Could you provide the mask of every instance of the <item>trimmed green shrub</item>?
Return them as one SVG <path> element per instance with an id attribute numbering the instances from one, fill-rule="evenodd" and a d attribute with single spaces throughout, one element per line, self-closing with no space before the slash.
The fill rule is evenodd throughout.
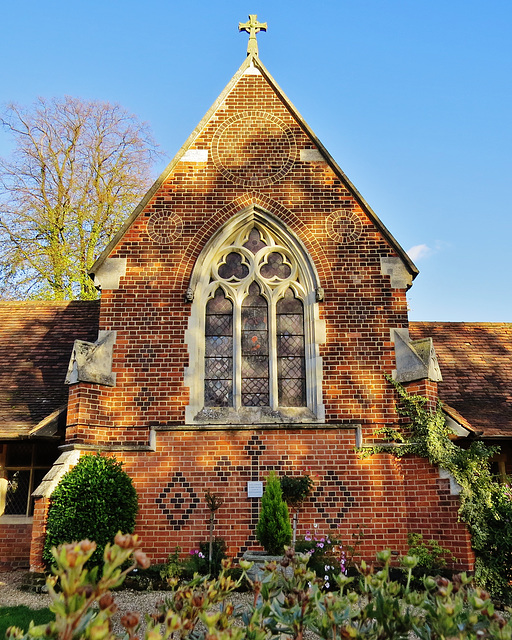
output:
<path id="1" fill-rule="evenodd" d="M 426 541 L 423 540 L 423 535 L 419 533 L 408 532 L 408 555 L 415 556 L 418 560 L 417 568 L 422 569 L 424 574 L 435 573 L 447 566 L 447 561 L 453 562 L 457 562 L 457 558 L 452 553 L 449 549 L 442 547 L 439 542 L 433 539 Z"/>
<path id="2" fill-rule="evenodd" d="M 309 495 L 314 487 L 314 479 L 308 474 L 300 476 L 291 476 L 285 475 L 280 478 L 280 482 L 282 491 L 283 498 L 287 504 L 295 508 L 299 508 Z"/>
<path id="3" fill-rule="evenodd" d="M 275 473 L 271 472 L 267 478 L 264 494 L 261 503 L 261 508 L 259 520 L 256 530 L 256 536 L 258 540 L 268 553 L 272 555 L 279 555 L 284 553 L 284 546 L 289 545 L 292 538 L 292 530 L 289 515 L 288 508 L 282 497 L 282 491 L 280 482 Z"/>
<path id="4" fill-rule="evenodd" d="M 96 455 L 84 455 L 74 468 L 65 474 L 51 496 L 47 524 L 47 530 L 43 554 L 44 561 L 48 566 L 55 561 L 51 553 L 52 547 L 79 540 L 88 539 L 97 542 L 97 548 L 89 561 L 93 566 L 103 562 L 103 551 L 106 544 L 113 539 L 117 532 L 132 533 L 135 526 L 135 519 L 138 508 L 136 492 L 131 479 L 122 468 L 122 463 L 113 458 Z"/>

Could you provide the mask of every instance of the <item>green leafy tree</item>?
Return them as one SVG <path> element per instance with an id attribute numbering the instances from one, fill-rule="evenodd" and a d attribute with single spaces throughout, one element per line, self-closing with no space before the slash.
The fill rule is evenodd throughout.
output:
<path id="1" fill-rule="evenodd" d="M 156 154 L 156 146 L 145 124 L 116 104 L 66 97 L 62 100 L 41 98 L 29 109 L 13 104 L 8 106 L 0 122 L 11 135 L 14 145 L 10 159 L 0 159 L 0 295 L 5 298 L 54 299 L 58 300 L 95 298 L 97 293 L 88 275 L 91 266 L 151 184 L 150 170 Z"/>
<path id="2" fill-rule="evenodd" d="M 138 508 L 136 492 L 131 479 L 122 468 L 122 463 L 113 458 L 108 458 L 97 454 L 83 456 L 74 468 L 65 474 L 51 496 L 47 522 L 47 530 L 43 554 L 43 558 L 47 564 L 53 563 L 52 547 L 62 544 L 87 539 L 95 542 L 97 546 L 91 560 L 92 565 L 102 563 L 104 546 L 113 539 L 117 532 L 132 533 L 135 526 L 135 519 Z"/>
<path id="3" fill-rule="evenodd" d="M 292 530 L 290 522 L 288 508 L 282 497 L 282 493 L 281 484 L 275 473 L 271 472 L 267 478 L 264 494 L 262 498 L 260 516 L 256 531 L 257 538 L 266 551 L 273 555 L 283 554 L 285 545 L 289 545 L 292 538 Z"/>

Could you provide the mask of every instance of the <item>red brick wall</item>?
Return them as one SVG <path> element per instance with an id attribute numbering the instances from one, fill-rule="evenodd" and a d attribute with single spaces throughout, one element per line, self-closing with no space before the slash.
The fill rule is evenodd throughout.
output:
<path id="1" fill-rule="evenodd" d="M 29 568 L 29 556 L 31 543 L 32 523 L 26 523 L 24 524 L 0 524 L 0 569 L 4 569 Z"/>
<path id="2" fill-rule="evenodd" d="M 45 567 L 42 559 L 42 555 L 45 539 L 47 512 L 48 514 L 49 500 L 46 498 L 42 498 L 35 501 L 34 507 L 33 526 L 33 532 L 32 543 L 30 549 L 30 571 L 43 571 Z"/>
<path id="3" fill-rule="evenodd" d="M 262 480 L 272 468 L 287 474 L 307 467 L 319 477 L 314 496 L 300 516 L 299 534 L 316 523 L 325 533 L 331 526 L 346 544 L 361 527 L 366 532 L 362 552 L 367 558 L 386 546 L 403 554 L 408 530 L 417 527 L 443 539 L 446 547 L 465 545 L 456 517 L 456 500 L 448 496 L 434 469 L 425 468 L 419 477 L 413 462 L 398 463 L 385 454 L 361 462 L 354 453 L 354 429 L 340 428 L 359 424 L 367 436 L 377 427 L 398 424 L 393 387 L 383 377 L 396 367 L 389 329 L 408 326 L 405 288 L 391 288 L 389 276 L 382 275 L 380 259 L 397 255 L 368 215 L 357 193 L 325 163 L 300 161 L 300 149 L 312 149 L 315 145 L 261 76 L 243 76 L 197 137 L 191 148 L 209 150 L 208 162 L 193 163 L 179 162 L 110 255 L 127 259 L 127 270 L 117 289 L 102 291 L 100 329 L 117 331 L 113 367 L 118 379 L 114 388 L 80 382 L 70 388 L 67 442 L 103 445 L 148 445 L 150 427 L 158 427 L 156 452 L 120 453 L 136 485 L 141 503 L 138 529 L 151 556 L 160 561 L 178 544 L 188 551 L 206 537 L 208 514 L 203 500 L 206 489 L 222 494 L 226 501 L 219 514 L 217 533 L 225 537 L 234 556 L 255 543 L 253 536 L 259 501 L 245 497 L 247 480 Z M 288 425 L 267 430 L 188 430 L 182 426 L 190 392 L 184 384 L 184 369 L 190 364 L 185 338 L 191 307 L 183 301 L 194 265 L 205 243 L 220 226 L 250 204 L 258 205 L 278 218 L 301 239 L 315 264 L 326 297 L 319 310 L 326 323 L 327 341 L 320 348 L 323 361 L 323 397 L 327 423 L 341 427 L 306 429 Z M 227 159 L 222 168 L 215 159 L 216 132 L 247 112 L 269 125 L 257 141 L 246 139 L 243 118 L 238 131 L 224 141 Z M 156 241 L 149 224 L 155 215 L 178 216 L 174 241 Z M 340 209 L 351 214 L 357 232 L 349 237 L 334 234 L 325 221 Z M 293 161 L 277 180 L 273 167 L 282 165 L 286 137 Z M 431 515 L 429 523 L 420 517 L 423 509 Z M 426 383 L 425 391 L 435 394 L 435 389 Z"/>
<path id="4" fill-rule="evenodd" d="M 355 434 L 353 429 L 297 429 L 271 430 L 190 431 L 158 432 L 156 453 L 115 454 L 125 462 L 125 469 L 134 480 L 140 500 L 137 531 L 142 537 L 143 545 L 154 561 L 163 561 L 177 544 L 185 554 L 206 539 L 209 515 L 204 498 L 207 489 L 225 499 L 218 513 L 215 534 L 227 539 L 230 554 L 238 556 L 247 548 L 259 548 L 254 536 L 260 500 L 247 497 L 247 481 L 263 479 L 273 469 L 279 474 L 308 473 L 315 477 L 315 487 L 312 495 L 300 511 L 298 534 L 304 534 L 307 530 L 327 533 L 350 545 L 359 531 L 364 533 L 358 556 L 371 560 L 380 549 L 389 548 L 401 554 L 407 553 L 407 531 L 423 532 L 426 540 L 433 538 L 452 550 L 465 568 L 472 566 L 465 527 L 457 522 L 457 498 L 448 494 L 448 481 L 439 479 L 438 471 L 423 460 L 412 457 L 399 461 L 384 453 L 362 461 L 355 453 Z"/>

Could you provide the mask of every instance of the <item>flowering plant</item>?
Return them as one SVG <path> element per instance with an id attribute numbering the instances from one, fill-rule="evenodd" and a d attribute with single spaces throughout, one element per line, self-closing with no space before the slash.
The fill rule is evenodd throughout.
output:
<path id="1" fill-rule="evenodd" d="M 335 577 L 341 573 L 346 575 L 346 568 L 347 560 L 345 551 L 341 542 L 330 535 L 308 530 L 305 535 L 298 538 L 295 546 L 295 550 L 300 553 L 309 554 L 309 558 L 308 567 L 316 572 L 317 576 L 324 579 L 324 588 L 329 589 L 332 585 L 336 584 Z"/>
<path id="2" fill-rule="evenodd" d="M 227 545 L 223 538 L 218 537 L 212 540 L 212 561 L 210 570 L 208 557 L 209 549 L 209 541 L 201 541 L 198 548 L 190 551 L 186 564 L 186 574 L 191 577 L 196 573 L 203 575 L 211 574 L 212 575 L 218 575 L 220 571 L 222 559 L 226 558 Z"/>

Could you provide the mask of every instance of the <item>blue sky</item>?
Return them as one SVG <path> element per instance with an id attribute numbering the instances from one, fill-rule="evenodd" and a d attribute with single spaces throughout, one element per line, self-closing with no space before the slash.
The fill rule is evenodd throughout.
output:
<path id="1" fill-rule="evenodd" d="M 512 1 L 503 0 L 348 0 L 307 2 L 300 0 L 229 0 L 220 2 L 163 0 L 55 0 L 10 2 L 2 6 L 0 49 L 0 101 L 30 104 L 38 97 L 71 96 L 116 102 L 149 123 L 166 157 L 157 172 L 172 158 L 245 58 L 247 35 L 238 33 L 237 25 L 252 12 L 268 24 L 268 31 L 258 36 L 260 57 L 275 79 L 379 217 L 416 262 L 420 272 L 409 294 L 412 320 L 477 321 L 512 321 L 511 251 L 512 223 L 512 83 Z M 9 152 L 9 135 L 0 130 L 0 156 Z"/>

